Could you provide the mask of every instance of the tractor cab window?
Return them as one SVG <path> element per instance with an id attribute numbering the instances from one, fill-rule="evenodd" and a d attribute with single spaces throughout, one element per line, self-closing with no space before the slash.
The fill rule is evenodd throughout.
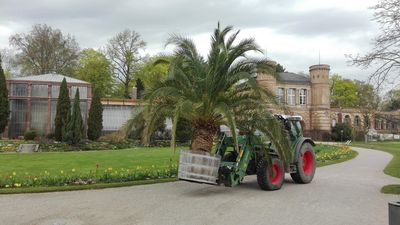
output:
<path id="1" fill-rule="evenodd" d="M 301 121 L 294 121 L 296 125 L 296 128 L 298 136 L 302 134 L 302 125 Z"/>
<path id="2" fill-rule="evenodd" d="M 291 122 L 293 121 L 288 120 L 284 120 L 285 129 L 286 129 L 289 134 L 290 140 L 292 141 L 296 139 L 297 134 L 295 125 Z"/>

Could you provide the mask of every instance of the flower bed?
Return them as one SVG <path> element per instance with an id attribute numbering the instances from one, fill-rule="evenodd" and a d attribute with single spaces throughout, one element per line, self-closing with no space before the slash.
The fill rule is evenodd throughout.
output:
<path id="1" fill-rule="evenodd" d="M 121 168 L 117 169 L 110 168 L 102 169 L 97 164 L 93 171 L 89 173 L 80 173 L 75 169 L 68 171 L 61 170 L 56 174 L 52 174 L 46 170 L 38 175 L 31 175 L 28 173 L 20 174 L 13 172 L 10 174 L 4 174 L 0 175 L 0 188 L 9 188 L 32 187 L 60 186 L 75 185 L 84 185 L 98 183 L 110 183 L 134 181 L 152 179 L 173 178 L 177 176 L 177 165 L 171 165 L 166 168 L 160 168 L 153 166 L 150 168 L 144 168 L 138 167 L 134 170 Z"/>
<path id="2" fill-rule="evenodd" d="M 339 147 L 337 146 L 333 146 L 323 145 L 324 149 L 317 152 L 316 158 L 317 162 L 324 163 L 331 161 L 335 161 L 348 158 L 352 156 L 354 153 L 349 146 L 347 146 L 343 145 Z"/>
<path id="3" fill-rule="evenodd" d="M 1 140 L 0 143 L 0 152 L 15 152 L 17 151 L 20 144 L 32 143 L 33 142 L 29 142 L 22 140 L 6 140 L 8 141 Z"/>

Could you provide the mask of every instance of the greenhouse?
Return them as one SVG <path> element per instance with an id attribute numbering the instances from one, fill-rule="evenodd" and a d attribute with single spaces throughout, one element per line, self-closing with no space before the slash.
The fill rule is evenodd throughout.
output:
<path id="1" fill-rule="evenodd" d="M 64 78 L 66 78 L 71 99 L 74 98 L 76 90 L 79 89 L 80 97 L 80 105 L 83 119 L 86 124 L 91 97 L 91 84 L 87 82 L 58 74 L 46 74 L 42 75 L 31 76 L 12 78 L 7 80 L 7 86 L 9 91 L 10 109 L 10 118 L 7 130 L 2 134 L 11 138 L 15 138 L 23 135 L 26 130 L 34 130 L 40 135 L 46 135 L 52 133 L 54 129 L 54 120 L 56 113 L 56 107 L 61 83 Z"/>

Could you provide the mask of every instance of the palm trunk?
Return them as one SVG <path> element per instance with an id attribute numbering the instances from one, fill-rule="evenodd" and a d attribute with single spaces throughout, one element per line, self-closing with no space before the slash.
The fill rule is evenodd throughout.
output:
<path id="1" fill-rule="evenodd" d="M 194 127 L 193 141 L 191 147 L 192 150 L 198 150 L 202 151 L 211 152 L 211 150 L 213 146 L 213 142 L 218 130 L 218 126 L 213 122 L 215 121 L 196 121 Z"/>

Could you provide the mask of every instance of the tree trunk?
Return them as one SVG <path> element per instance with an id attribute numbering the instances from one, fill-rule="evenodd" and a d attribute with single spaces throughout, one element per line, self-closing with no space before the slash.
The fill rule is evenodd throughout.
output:
<path id="1" fill-rule="evenodd" d="M 216 131 L 209 130 L 207 129 L 202 128 L 198 129 L 195 129 L 194 134 L 194 136 L 191 148 L 193 149 L 191 150 L 198 150 L 203 151 L 210 152 L 213 146 L 213 141 L 216 134 Z"/>
<path id="2" fill-rule="evenodd" d="M 124 97 L 125 99 L 129 99 L 132 97 L 130 95 L 129 82 L 126 82 L 124 85 Z"/>

